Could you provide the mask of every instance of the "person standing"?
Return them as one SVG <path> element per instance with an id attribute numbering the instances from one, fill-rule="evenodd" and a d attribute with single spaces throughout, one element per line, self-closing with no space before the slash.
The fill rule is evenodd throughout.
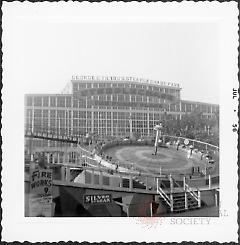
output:
<path id="1" fill-rule="evenodd" d="M 193 148 L 192 144 L 190 147 L 190 158 L 192 156 Z"/>
<path id="2" fill-rule="evenodd" d="M 180 141 L 178 139 L 177 144 L 177 152 L 178 150 L 180 145 Z"/>

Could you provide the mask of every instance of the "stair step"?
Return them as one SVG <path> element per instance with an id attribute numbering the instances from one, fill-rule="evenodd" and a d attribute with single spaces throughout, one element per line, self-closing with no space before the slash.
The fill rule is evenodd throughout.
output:
<path id="1" fill-rule="evenodd" d="M 175 201 L 179 200 L 183 200 L 184 202 L 185 198 L 186 197 L 183 197 L 179 198 L 173 198 L 174 201 L 177 200 Z"/>
<path id="2" fill-rule="evenodd" d="M 180 208 L 182 209 L 173 209 L 173 212 L 183 212 L 188 211 L 184 208 Z"/>
<path id="3" fill-rule="evenodd" d="M 195 210 L 200 208 L 198 207 L 192 207 L 188 208 L 188 210 Z"/>

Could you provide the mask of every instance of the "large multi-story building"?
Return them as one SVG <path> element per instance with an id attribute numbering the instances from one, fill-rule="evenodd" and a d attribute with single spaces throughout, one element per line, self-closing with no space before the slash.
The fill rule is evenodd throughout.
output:
<path id="1" fill-rule="evenodd" d="M 128 136 L 130 132 L 130 117 L 132 124 L 132 131 L 140 133 L 143 136 L 150 136 L 154 134 L 153 130 L 154 126 L 166 117 L 174 119 L 181 119 L 182 115 L 189 113 L 197 109 L 201 111 L 205 117 L 210 118 L 218 111 L 219 106 L 215 104 L 181 100 L 180 92 L 181 90 L 179 83 L 164 82 L 141 79 L 130 77 L 121 77 L 79 76 L 73 76 L 71 82 L 69 82 L 61 94 L 27 94 L 25 100 L 25 129 L 35 131 L 51 131 L 63 134 L 71 134 L 76 135 L 90 133 L 96 134 L 103 137 L 107 136 L 122 137 Z"/>

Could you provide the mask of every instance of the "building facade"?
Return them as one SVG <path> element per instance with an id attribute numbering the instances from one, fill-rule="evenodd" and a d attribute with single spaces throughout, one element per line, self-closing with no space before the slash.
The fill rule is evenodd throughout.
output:
<path id="1" fill-rule="evenodd" d="M 202 112 L 204 117 L 211 118 L 219 110 L 219 105 L 199 102 L 181 100 L 180 92 L 181 90 L 179 83 L 174 83 L 155 81 L 130 77 L 117 77 L 73 76 L 71 82 L 67 84 L 62 94 L 27 94 L 25 98 L 25 130 L 29 130 L 39 132 L 53 132 L 62 134 L 83 135 L 87 133 L 95 134 L 101 137 L 111 136 L 116 137 L 125 137 L 130 135 L 130 117 L 132 124 L 132 130 L 143 136 L 150 136 L 154 134 L 153 129 L 156 124 L 165 119 L 166 115 L 171 119 L 181 119 L 182 115 L 193 112 L 196 109 Z"/>

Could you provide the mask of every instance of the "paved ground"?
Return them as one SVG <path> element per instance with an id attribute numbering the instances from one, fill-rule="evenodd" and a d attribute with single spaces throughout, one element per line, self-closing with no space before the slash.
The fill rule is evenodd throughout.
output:
<path id="1" fill-rule="evenodd" d="M 213 206 L 211 207 L 207 207 L 192 211 L 184 212 L 180 213 L 176 213 L 172 214 L 173 213 L 167 214 L 156 215 L 156 217 L 219 217 L 219 207 Z"/>
<path id="2" fill-rule="evenodd" d="M 150 146 L 119 146 L 108 149 L 105 153 L 111 156 L 119 161 L 123 163 L 135 163 L 137 167 L 141 169 L 146 172 L 153 173 L 159 173 L 161 168 L 162 173 L 190 173 L 191 166 L 199 166 L 203 167 L 205 163 L 199 159 L 193 158 L 195 157 L 189 159 L 187 156 L 187 152 L 183 150 L 179 149 L 179 152 L 175 149 L 171 148 L 166 148 L 160 147 L 156 156 L 152 155 L 154 151 L 154 148 Z"/>

